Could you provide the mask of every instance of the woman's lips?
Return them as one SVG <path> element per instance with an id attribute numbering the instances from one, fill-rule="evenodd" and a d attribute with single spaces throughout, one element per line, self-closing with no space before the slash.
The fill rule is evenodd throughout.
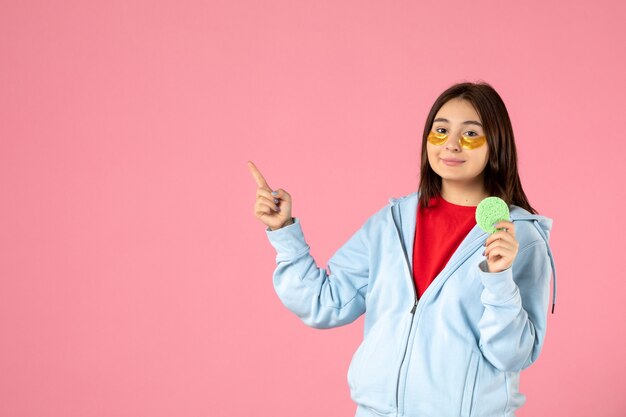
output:
<path id="1" fill-rule="evenodd" d="M 465 162 L 464 161 L 451 159 L 443 159 L 442 157 L 441 161 L 445 164 L 449 166 L 456 166 L 460 165 Z"/>

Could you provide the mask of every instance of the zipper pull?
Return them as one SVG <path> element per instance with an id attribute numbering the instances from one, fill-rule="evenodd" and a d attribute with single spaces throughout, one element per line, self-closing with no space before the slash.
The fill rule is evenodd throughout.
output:
<path id="1" fill-rule="evenodd" d="M 416 300 L 413 307 L 412 308 L 410 312 L 412 314 L 414 314 L 416 310 L 418 301 Z"/>

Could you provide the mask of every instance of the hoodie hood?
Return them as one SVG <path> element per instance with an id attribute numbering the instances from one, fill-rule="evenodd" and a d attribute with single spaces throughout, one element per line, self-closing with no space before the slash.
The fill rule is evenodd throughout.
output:
<path id="1" fill-rule="evenodd" d="M 511 222 L 520 221 L 527 221 L 531 222 L 545 242 L 547 249 L 552 271 L 553 281 L 552 315 L 554 312 L 556 302 L 557 284 L 556 270 L 553 255 L 549 243 L 549 238 L 553 223 L 552 219 L 544 216 L 532 214 L 523 208 L 515 205 L 509 205 Z M 409 248 L 413 247 L 414 235 L 416 224 L 416 213 L 419 196 L 419 192 L 414 192 L 405 196 L 397 198 L 390 198 L 389 201 L 392 206 L 392 210 L 396 210 L 397 215 L 401 222 L 401 226 L 405 241 L 405 247 Z M 483 234 L 488 235 L 477 226 L 469 232 L 468 238 L 473 240 Z M 404 254 L 410 258 L 413 254 L 409 252 Z"/>

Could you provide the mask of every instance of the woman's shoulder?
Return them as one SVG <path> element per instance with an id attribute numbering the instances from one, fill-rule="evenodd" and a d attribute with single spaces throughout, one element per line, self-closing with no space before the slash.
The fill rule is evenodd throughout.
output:
<path id="1" fill-rule="evenodd" d="M 405 210 L 410 208 L 412 204 L 416 204 L 417 200 L 418 192 L 412 192 L 412 193 L 404 195 L 397 197 L 392 197 L 388 198 L 388 202 L 371 215 L 369 219 L 373 218 L 386 217 L 390 212 L 390 208 L 396 207 Z"/>
<path id="2" fill-rule="evenodd" d="M 521 207 L 514 205 L 510 205 L 510 216 L 511 220 L 515 225 L 516 237 L 522 247 L 531 244 L 542 241 L 547 245 L 552 228 L 553 220 L 545 215 L 533 214 Z"/>
<path id="3" fill-rule="evenodd" d="M 409 194 L 398 197 L 393 197 L 389 198 L 387 203 L 371 214 L 365 222 L 364 227 L 373 231 L 380 232 L 388 228 L 393 225 L 394 211 L 396 216 L 402 217 L 411 213 L 417 203 L 417 191 Z"/>
<path id="4" fill-rule="evenodd" d="M 407 203 L 413 201 L 417 201 L 417 200 L 419 196 L 419 191 L 415 191 L 408 194 L 397 197 L 393 197 L 389 198 L 389 202 L 388 205 L 391 204 L 391 205 Z"/>

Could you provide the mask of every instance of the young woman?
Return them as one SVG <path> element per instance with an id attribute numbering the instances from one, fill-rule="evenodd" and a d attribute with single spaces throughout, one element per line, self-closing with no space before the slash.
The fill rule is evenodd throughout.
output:
<path id="1" fill-rule="evenodd" d="M 545 338 L 551 274 L 555 272 L 548 240 L 553 220 L 537 215 L 526 198 L 519 179 L 514 136 L 506 107 L 497 92 L 486 83 L 464 83 L 452 86 L 436 100 L 428 116 L 422 139 L 420 184 L 417 192 L 395 199 L 371 217 L 328 261 L 329 271 L 318 267 L 304 238 L 299 219 L 291 217 L 292 197 L 283 189 L 272 190 L 252 162 L 248 163 L 258 186 L 254 214 L 268 227 L 266 233 L 277 252 L 274 286 L 283 304 L 313 328 L 326 328 L 349 324 L 365 312 L 364 339 L 353 357 L 347 376 L 352 398 L 357 404 L 357 417 L 374 416 L 456 417 L 461 416 L 511 416 L 526 400 L 518 390 L 520 373 L 538 358 Z M 476 225 L 475 208 L 487 196 L 498 196 L 509 204 L 511 220 L 494 225 L 499 230 L 489 236 Z"/>

